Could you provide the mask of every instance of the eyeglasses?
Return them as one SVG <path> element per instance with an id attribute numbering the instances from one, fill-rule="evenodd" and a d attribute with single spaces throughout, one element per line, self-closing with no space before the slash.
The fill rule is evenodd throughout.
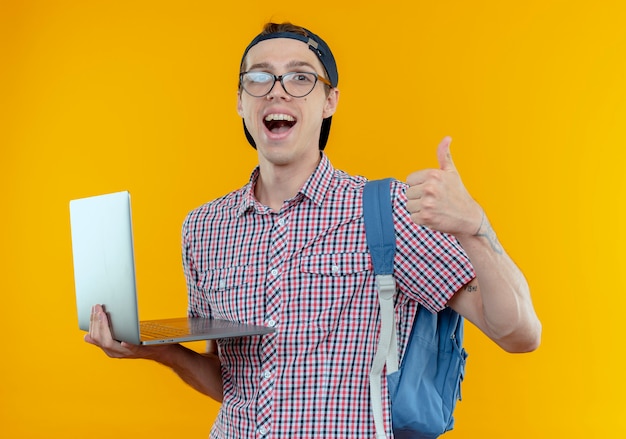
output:
<path id="1" fill-rule="evenodd" d="M 289 72 L 279 76 L 274 75 L 270 73 L 261 71 L 249 71 L 240 74 L 240 84 L 245 91 L 250 95 L 254 97 L 263 97 L 270 93 L 278 80 L 286 93 L 293 97 L 298 98 L 306 96 L 312 92 L 318 80 L 327 85 L 332 86 L 330 82 L 325 78 L 313 72 Z"/>

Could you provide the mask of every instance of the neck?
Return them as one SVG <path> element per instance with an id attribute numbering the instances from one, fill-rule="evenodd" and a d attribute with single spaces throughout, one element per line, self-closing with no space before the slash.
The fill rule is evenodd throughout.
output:
<path id="1" fill-rule="evenodd" d="M 322 157 L 318 154 L 317 159 L 296 164 L 282 165 L 276 165 L 261 161 L 259 165 L 260 172 L 255 189 L 255 196 L 261 203 L 269 207 L 276 212 L 280 211 L 285 201 L 294 197 L 299 191 L 315 170 Z"/>

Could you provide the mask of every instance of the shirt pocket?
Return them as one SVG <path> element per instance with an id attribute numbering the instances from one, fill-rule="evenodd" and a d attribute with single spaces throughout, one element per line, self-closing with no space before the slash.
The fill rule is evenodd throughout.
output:
<path id="1" fill-rule="evenodd" d="M 302 256 L 300 260 L 300 271 L 307 296 L 298 301 L 298 308 L 292 311 L 301 320 L 308 320 L 320 325 L 326 330 L 333 331 L 341 321 L 361 320 L 368 317 L 363 315 L 363 300 L 369 301 L 368 294 L 372 284 L 371 260 L 369 253 L 352 252 L 348 253 L 313 254 Z"/>
<path id="2" fill-rule="evenodd" d="M 249 312 L 255 308 L 254 303 L 254 296 L 248 292 L 249 286 L 251 279 L 249 266 L 243 265 L 208 270 L 202 273 L 199 280 L 199 286 L 210 309 L 212 317 L 226 320 L 242 322 L 250 322 L 256 317 Z"/>
<path id="3" fill-rule="evenodd" d="M 351 253 L 315 254 L 301 257 L 300 268 L 300 272 L 322 276 L 349 276 L 356 273 L 361 273 L 371 269 L 369 253 L 358 253 L 355 252 Z"/>

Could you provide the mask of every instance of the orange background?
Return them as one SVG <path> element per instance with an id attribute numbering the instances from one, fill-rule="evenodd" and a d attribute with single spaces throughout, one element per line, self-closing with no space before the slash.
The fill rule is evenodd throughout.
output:
<path id="1" fill-rule="evenodd" d="M 8 438 L 206 437 L 219 405 L 187 388 L 171 371 L 147 361 L 114 361 L 82 341 L 75 314 L 68 208 L 69 199 L 126 189 L 132 192 L 141 318 L 156 318 L 186 311 L 186 295 L 180 260 L 180 225 L 188 210 L 245 183 L 257 159 L 244 138 L 236 111 L 236 80 L 241 51 L 267 20 L 289 20 L 313 29 L 331 45 L 339 63 L 341 98 L 327 151 L 337 168 L 374 178 L 392 175 L 401 179 L 416 169 L 436 166 L 435 146 L 444 135 L 453 136 L 452 154 L 468 188 L 487 211 L 505 247 L 527 275 L 544 329 L 542 348 L 530 355 L 506 355 L 468 325 L 466 343 L 470 358 L 455 430 L 447 438 L 614 438 L 626 436 L 626 388 L 622 375 L 625 228 L 626 12 L 623 1 L 409 1 L 280 2 L 3 0 L 0 4 L 0 185 L 2 192 L 0 329 L 5 335 L 0 372 L 0 436 Z"/>

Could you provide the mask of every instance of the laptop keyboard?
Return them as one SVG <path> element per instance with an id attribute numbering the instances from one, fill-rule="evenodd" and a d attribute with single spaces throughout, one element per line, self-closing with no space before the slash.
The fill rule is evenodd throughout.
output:
<path id="1" fill-rule="evenodd" d="M 142 337 L 157 339 L 165 338 L 169 338 L 173 337 L 186 335 L 189 331 L 186 329 L 176 327 L 166 326 L 157 323 L 147 322 L 140 322 L 140 330 Z"/>

